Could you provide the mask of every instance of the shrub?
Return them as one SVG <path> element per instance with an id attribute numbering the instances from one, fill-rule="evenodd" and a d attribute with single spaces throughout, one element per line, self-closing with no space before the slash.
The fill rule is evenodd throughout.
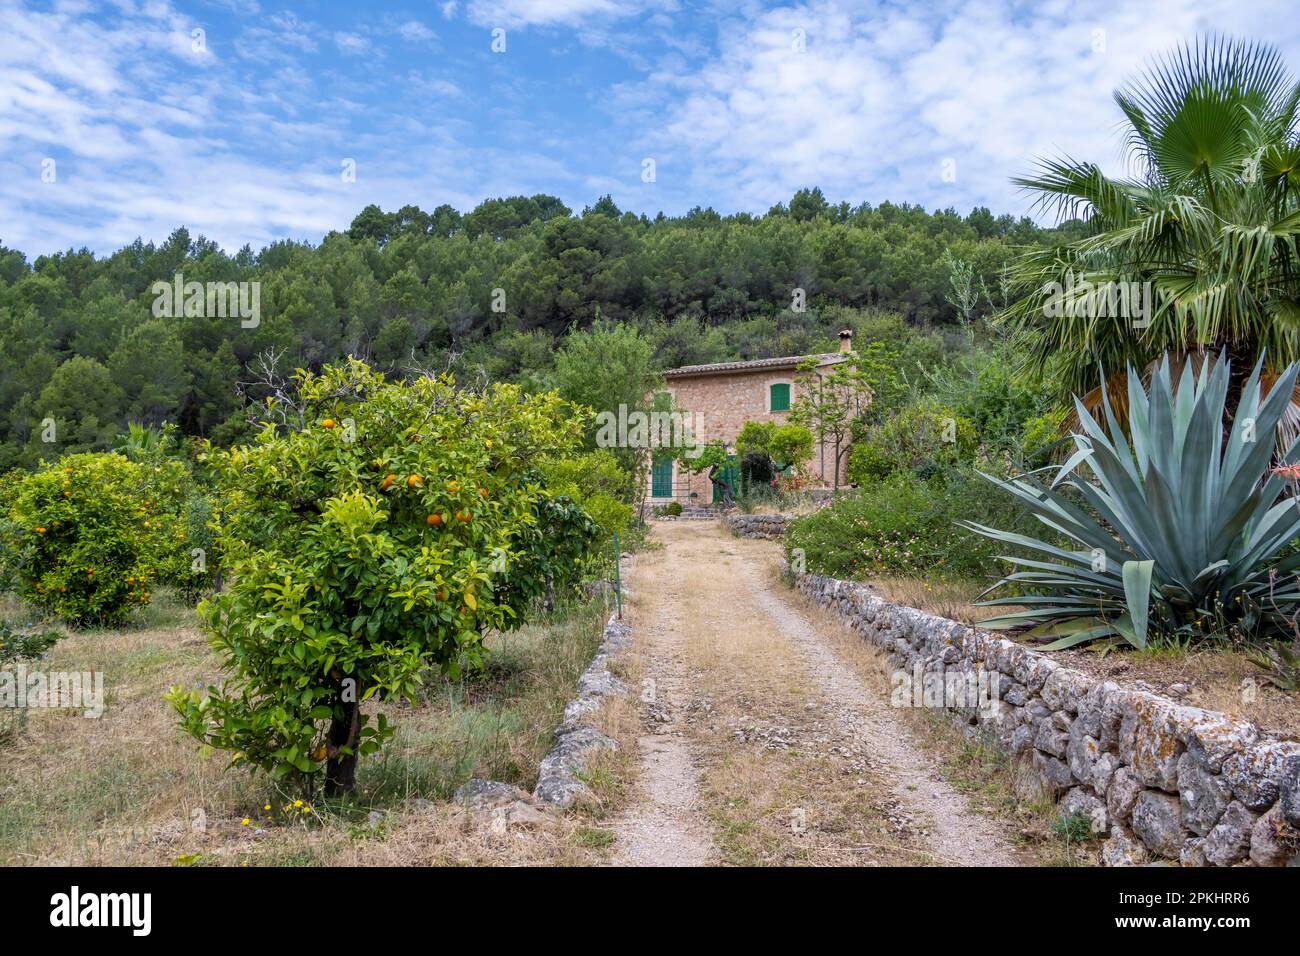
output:
<path id="1" fill-rule="evenodd" d="M 770 460 L 774 469 L 778 471 L 799 466 L 813 456 L 814 437 L 807 427 L 792 423 L 760 422 L 746 421 L 735 441 L 735 452 L 743 458 L 753 454 L 764 455 Z"/>
<path id="2" fill-rule="evenodd" d="M 600 532 L 598 548 L 610 546 L 614 534 L 625 535 L 632 522 L 634 512 L 630 503 L 635 487 L 635 479 L 608 450 L 601 449 L 594 452 L 545 462 L 539 468 L 550 494 L 570 497 L 596 522 Z"/>
<path id="3" fill-rule="evenodd" d="M 535 504 L 533 521 L 525 523 L 514 535 L 512 565 L 494 586 L 494 598 L 508 608 L 523 608 L 536 598 L 544 596 L 547 609 L 553 606 L 556 587 L 576 586 L 580 580 L 580 572 L 597 557 L 596 544 L 600 537 L 600 527 L 575 501 L 565 496 L 539 498 Z"/>
<path id="4" fill-rule="evenodd" d="M 20 542 L 24 532 L 18 525 L 11 521 L 10 514 L 13 499 L 27 474 L 24 470 L 15 468 L 0 475 L 0 593 L 14 591 L 17 587 L 16 573 Z"/>
<path id="5" fill-rule="evenodd" d="M 62 639 L 62 635 L 53 630 L 37 631 L 29 627 L 15 627 L 8 621 L 0 620 L 0 666 L 5 666 L 13 663 L 38 659 L 56 643 Z"/>
<path id="6" fill-rule="evenodd" d="M 161 562 L 185 536 L 176 515 L 163 499 L 171 494 L 172 483 L 161 467 L 135 463 L 116 453 L 87 453 L 67 456 L 19 480 L 11 495 L 8 522 L 12 552 L 11 559 L 20 594 L 30 603 L 73 624 L 115 625 L 133 608 L 147 603 Z"/>
<path id="7" fill-rule="evenodd" d="M 846 479 L 849 483 L 861 486 L 883 479 L 897 470 L 898 462 L 874 441 L 864 438 L 853 443 L 850 448 L 846 470 Z"/>
<path id="8" fill-rule="evenodd" d="M 1192 643 L 1212 636 L 1243 640 L 1292 637 L 1300 592 L 1300 557 L 1288 549 L 1300 530 L 1300 514 L 1287 486 L 1300 475 L 1300 442 L 1291 442 L 1280 466 L 1270 473 L 1279 421 L 1289 408 L 1299 366 L 1289 367 L 1262 397 L 1259 365 L 1242 388 L 1226 441 L 1224 431 L 1226 399 L 1231 381 L 1229 363 L 1222 356 L 1195 373 L 1186 362 L 1176 389 L 1167 356 L 1152 375 L 1149 393 L 1133 368 L 1128 373 L 1128 431 L 1120 426 L 1103 384 L 1104 427 L 1076 400 L 1080 429 L 1073 437 L 1076 451 L 1060 468 L 1050 489 L 1028 477 L 997 483 L 1029 507 L 1042 523 L 1070 540 L 1066 547 L 972 522 L 969 527 L 995 541 L 1038 553 L 1011 559 L 1019 569 L 999 583 L 1038 592 L 1033 598 L 1002 596 L 986 603 L 1030 606 L 985 622 L 988 627 L 1035 627 L 1031 634 L 1058 638 L 1049 646 L 1066 647 L 1109 637 L 1145 648 L 1149 632 Z M 1062 483 L 1074 494 L 1068 497 L 1053 489 Z M 1075 473 L 1085 463 L 1092 477 Z"/>
<path id="9" fill-rule="evenodd" d="M 908 471 L 924 478 L 949 468 L 973 464 L 978 445 L 974 423 L 949 408 L 922 399 L 908 405 L 880 425 L 856 428 L 855 440 L 849 451 L 849 461 L 846 473 L 850 482 L 861 484 L 901 471 Z"/>
<path id="10" fill-rule="evenodd" d="M 682 515 L 683 508 L 679 501 L 670 501 L 665 507 L 665 513 L 675 517 Z"/>
<path id="11" fill-rule="evenodd" d="M 15 664 L 38 659 L 61 639 L 61 634 L 52 630 L 38 631 L 29 627 L 14 627 L 10 622 L 0 619 L 0 669 L 6 669 Z M 26 725 L 27 708 L 0 705 L 0 745 L 8 743 L 22 732 Z"/>
<path id="12" fill-rule="evenodd" d="M 1026 466 L 1032 468 L 1046 465 L 1053 452 L 1064 443 L 1061 432 L 1061 423 L 1065 417 L 1063 412 L 1056 410 L 1028 419 L 1023 426 L 1020 438 L 1020 452 Z"/>
<path id="13" fill-rule="evenodd" d="M 296 773 L 305 784 L 324 776 L 327 794 L 353 790 L 358 757 L 377 751 L 394 730 L 382 713 L 373 721 L 359 709 L 363 700 L 413 700 L 426 667 L 453 677 L 482 664 L 483 633 L 515 627 L 548 579 L 559 589 L 579 570 L 594 527 L 582 511 L 547 493 L 537 469 L 541 462 L 571 453 L 580 439 L 586 416 L 554 395 L 524 396 L 517 386 L 501 385 L 481 394 L 458 391 L 446 377 L 394 384 L 355 359 L 347 365 L 297 375 L 293 409 L 280 420 L 304 423 L 299 428 L 264 426 L 254 444 L 208 455 L 218 479 L 217 541 L 229 587 L 200 605 L 201 620 L 232 677 L 206 694 L 174 687 L 168 695 L 188 734 L 278 778 Z M 538 546 L 570 519 L 561 543 L 549 551 Z"/>
<path id="14" fill-rule="evenodd" d="M 954 524 L 956 520 L 978 514 L 1012 523 L 1019 521 L 1019 507 L 984 493 L 974 472 L 956 471 L 927 482 L 907 473 L 898 473 L 842 496 L 820 511 L 792 522 L 784 535 L 787 552 L 801 547 L 808 571 L 843 578 L 860 578 L 875 573 L 969 578 L 985 575 L 999 548 Z"/>
<path id="15" fill-rule="evenodd" d="M 213 510 L 209 494 L 200 484 L 201 469 L 192 469 L 185 456 L 186 449 L 174 425 L 165 424 L 160 428 L 147 427 L 133 422 L 128 424 L 128 431 L 120 436 L 117 452 L 149 469 L 153 487 L 152 506 L 161 526 L 169 529 L 157 559 L 158 583 L 170 586 L 192 601 L 212 586 L 216 562 L 212 531 L 208 526 Z"/>

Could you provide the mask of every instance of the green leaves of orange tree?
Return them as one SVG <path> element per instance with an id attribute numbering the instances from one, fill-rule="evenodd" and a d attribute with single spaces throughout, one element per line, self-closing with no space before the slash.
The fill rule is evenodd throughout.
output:
<path id="1" fill-rule="evenodd" d="M 274 775 L 319 773 L 328 763 L 379 749 L 393 727 L 354 710 L 357 703 L 414 697 L 426 668 L 455 677 L 481 660 L 483 633 L 518 625 L 535 590 L 538 521 L 553 522 L 555 503 L 537 477 L 538 462 L 571 454 L 580 440 L 585 416 L 552 394 L 529 396 L 506 384 L 481 392 L 459 391 L 447 377 L 393 383 L 356 360 L 297 376 L 297 411 L 283 419 L 301 426 L 265 425 L 253 444 L 212 454 L 221 492 L 216 518 L 229 586 L 199 608 L 211 641 L 230 669 L 230 681 L 201 693 L 174 690 L 170 696 L 188 733 Z M 591 524 L 579 509 L 573 519 Z"/>

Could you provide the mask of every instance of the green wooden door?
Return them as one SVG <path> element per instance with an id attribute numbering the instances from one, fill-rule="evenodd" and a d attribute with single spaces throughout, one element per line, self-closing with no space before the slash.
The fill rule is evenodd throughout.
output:
<path id="1" fill-rule="evenodd" d="M 734 498 L 737 488 L 738 469 L 734 463 L 726 465 L 714 474 L 712 485 L 712 502 L 721 504 L 724 500 L 724 486 Z"/>
<path id="2" fill-rule="evenodd" d="M 652 470 L 652 497 L 672 497 L 672 458 L 665 456 L 655 460 Z"/>

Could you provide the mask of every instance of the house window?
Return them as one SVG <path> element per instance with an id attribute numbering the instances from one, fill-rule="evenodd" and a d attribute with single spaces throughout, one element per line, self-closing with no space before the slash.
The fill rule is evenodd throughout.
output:
<path id="1" fill-rule="evenodd" d="M 790 407 L 790 385 L 787 383 L 775 383 L 770 385 L 769 410 L 772 412 L 788 411 Z"/>
<path id="2" fill-rule="evenodd" d="M 652 486 L 651 495 L 656 498 L 672 496 L 672 457 L 662 456 L 654 461 L 652 472 Z"/>

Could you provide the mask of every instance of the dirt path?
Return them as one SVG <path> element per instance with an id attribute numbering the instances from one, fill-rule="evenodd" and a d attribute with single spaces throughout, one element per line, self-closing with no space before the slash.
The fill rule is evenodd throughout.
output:
<path id="1" fill-rule="evenodd" d="M 639 793 L 633 807 L 612 826 L 617 840 L 613 861 L 620 866 L 697 866 L 717 862 L 709 827 L 702 818 L 697 785 L 698 767 L 680 715 L 689 707 L 691 699 L 682 661 L 683 639 L 688 624 L 672 612 L 681 607 L 680 585 L 669 581 L 664 591 L 656 587 L 651 599 L 660 612 L 653 615 L 638 613 L 641 605 L 637 598 L 629 616 L 643 651 L 641 696 L 643 733 L 638 742 L 640 758 Z"/>
<path id="2" fill-rule="evenodd" d="M 664 547 L 640 554 L 630 577 L 628 610 L 643 674 L 639 781 L 627 809 L 610 824 L 615 836 L 612 862 L 628 865 L 773 864 L 866 864 L 1013 865 L 1020 861 L 995 820 L 972 811 L 965 797 L 944 781 L 890 703 L 861 641 L 777 581 L 778 549 L 771 543 L 734 539 L 717 523 L 676 522 L 655 525 L 654 539 Z"/>

